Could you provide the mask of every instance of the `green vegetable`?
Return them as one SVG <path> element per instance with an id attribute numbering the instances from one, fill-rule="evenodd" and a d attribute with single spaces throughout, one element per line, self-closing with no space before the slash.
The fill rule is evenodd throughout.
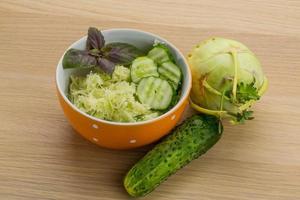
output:
<path id="1" fill-rule="evenodd" d="M 125 81 L 130 82 L 130 69 L 129 69 L 126 67 L 120 65 L 116 67 L 112 75 L 111 80 L 113 82 Z"/>
<path id="2" fill-rule="evenodd" d="M 143 56 L 144 57 L 139 57 L 135 59 L 132 63 L 131 68 L 131 80 L 136 83 L 137 83 L 143 78 L 152 76 L 154 77 L 158 77 L 159 75 L 157 69 L 157 64 L 151 59 L 147 57 Z"/>
<path id="3" fill-rule="evenodd" d="M 254 85 L 254 82 L 253 82 L 249 84 L 245 84 L 242 82 L 237 85 L 237 89 L 236 98 L 238 102 L 242 103 L 246 103 L 247 101 L 254 100 L 259 100 L 260 96 L 259 96 L 257 91 Z M 230 99 L 234 99 L 231 93 L 230 95 L 228 95 L 232 98 Z"/>
<path id="4" fill-rule="evenodd" d="M 137 197 L 146 195 L 153 190 L 162 182 L 178 170 L 210 149 L 220 138 L 222 134 L 222 126 L 218 118 L 212 116 L 202 115 L 194 115 L 182 124 L 175 128 L 172 134 L 165 138 L 161 143 L 156 146 L 149 152 L 137 163 L 133 166 L 127 174 L 124 180 L 124 187 L 131 196 Z"/>
<path id="5" fill-rule="evenodd" d="M 236 123 L 243 122 L 248 119 L 253 119 L 250 115 L 249 109 L 261 96 L 267 88 L 268 82 L 262 70 L 259 60 L 255 57 L 254 53 L 241 43 L 236 41 L 222 38 L 211 38 L 201 43 L 194 48 L 188 56 L 188 60 L 192 73 L 193 84 L 190 98 L 192 107 L 201 112 L 214 115 L 220 117 L 229 117 Z"/>
<path id="6" fill-rule="evenodd" d="M 171 82 L 171 84 L 174 89 L 174 90 L 178 90 L 177 89 L 180 83 L 181 79 L 181 72 L 178 66 L 176 65 L 172 62 L 168 61 L 163 63 L 159 66 L 158 71 L 161 77 L 165 78 L 166 79 Z"/>
<path id="7" fill-rule="evenodd" d="M 155 61 L 156 63 L 161 64 L 168 61 L 174 62 L 174 59 L 168 47 L 165 45 L 161 43 L 154 44 L 154 47 L 149 51 L 147 56 Z"/>
<path id="8" fill-rule="evenodd" d="M 148 105 L 151 108 L 157 110 L 164 110 L 168 108 L 171 103 L 173 95 L 173 90 L 170 84 L 165 80 L 158 78 L 153 77 L 149 77 L 147 78 L 143 78 L 139 83 L 137 87 L 137 96 L 141 103 Z"/>
<path id="9" fill-rule="evenodd" d="M 108 74 L 112 74 L 114 70 L 116 65 L 128 65 L 136 58 L 143 55 L 141 51 L 134 46 L 130 44 L 117 42 L 116 43 L 112 43 L 105 45 L 104 37 L 100 31 L 94 27 L 90 27 L 88 31 L 88 35 L 86 43 L 86 50 L 69 49 L 65 54 L 63 58 L 63 69 L 72 68 L 83 68 L 92 67 L 97 68 Z"/>
<path id="10" fill-rule="evenodd" d="M 123 66 L 117 66 L 112 75 L 112 76 L 102 72 L 92 72 L 83 77 L 75 76 L 71 76 L 69 88 L 69 99 L 75 106 L 84 112 L 98 118 L 111 121 L 124 122 L 133 122 L 151 119 L 157 117 L 159 113 L 152 111 L 148 105 L 143 104 L 136 100 L 135 93 L 136 95 L 136 84 L 128 82 L 130 79 L 130 70 Z"/>

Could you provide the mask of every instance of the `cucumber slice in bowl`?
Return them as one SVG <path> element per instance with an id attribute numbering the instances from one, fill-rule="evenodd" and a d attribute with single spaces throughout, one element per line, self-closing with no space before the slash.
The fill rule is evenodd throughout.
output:
<path id="1" fill-rule="evenodd" d="M 181 72 L 178 66 L 176 65 L 172 62 L 168 61 L 161 64 L 158 69 L 159 74 L 164 78 L 165 78 L 170 81 L 172 86 L 173 86 L 174 90 L 177 90 L 179 84 L 181 80 Z"/>
<path id="2" fill-rule="evenodd" d="M 149 51 L 147 56 L 155 61 L 156 63 L 161 64 L 168 61 L 172 60 L 172 58 L 171 54 L 166 46 L 162 44 L 157 44 L 156 46 Z"/>
<path id="3" fill-rule="evenodd" d="M 137 96 L 140 102 L 147 105 L 152 109 L 157 110 L 163 110 L 168 108 L 172 101 L 172 98 L 174 94 L 174 92 L 171 85 L 170 85 L 168 81 L 159 78 L 153 77 L 146 77 L 148 78 L 143 78 L 139 83 L 137 87 Z"/>
<path id="4" fill-rule="evenodd" d="M 139 57 L 135 59 L 132 63 L 131 68 L 131 79 L 134 83 L 138 83 L 142 78 L 153 76 L 154 77 L 158 77 L 159 75 L 157 68 L 157 64 L 151 59 L 145 56 L 141 57 Z"/>

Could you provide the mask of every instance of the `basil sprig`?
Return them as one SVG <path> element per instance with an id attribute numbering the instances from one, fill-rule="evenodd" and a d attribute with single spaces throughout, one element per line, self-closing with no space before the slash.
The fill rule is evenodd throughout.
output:
<path id="1" fill-rule="evenodd" d="M 63 61 L 63 69 L 72 68 L 88 68 L 93 67 L 98 68 L 104 72 L 108 74 L 112 74 L 114 70 L 116 65 L 128 65 L 136 58 L 143 55 L 143 52 L 131 44 L 119 42 L 111 43 L 105 45 L 105 40 L 103 34 L 97 28 L 91 27 L 88 30 L 88 34 L 86 44 L 86 50 L 80 50 L 72 48 L 67 51 L 64 56 Z"/>

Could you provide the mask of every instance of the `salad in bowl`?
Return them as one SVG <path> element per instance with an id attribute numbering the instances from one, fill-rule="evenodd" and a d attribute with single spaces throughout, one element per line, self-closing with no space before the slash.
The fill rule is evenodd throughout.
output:
<path id="1" fill-rule="evenodd" d="M 115 42 L 106 44 L 104 36 L 98 29 L 91 27 L 88 31 L 88 35 L 85 50 L 81 50 L 72 48 L 68 50 L 64 56 L 62 63 L 64 69 L 74 68 L 79 69 L 88 69 L 89 73 L 81 75 L 71 75 L 68 90 L 68 98 L 74 105 L 82 111 L 92 116 L 109 121 L 124 122 L 132 122 L 143 121 L 155 118 L 170 110 L 177 102 L 179 98 L 181 88 L 182 74 L 181 69 L 177 66 L 169 49 L 162 43 L 158 42 L 153 44 L 151 50 L 139 49 L 131 44 L 119 42 Z"/>
<path id="2" fill-rule="evenodd" d="M 86 36 L 69 47 L 61 58 L 57 68 L 57 83 L 58 95 L 64 111 L 67 117 L 75 129 L 82 135 L 94 142 L 103 146 L 120 149 L 135 147 L 153 142 L 169 132 L 179 119 L 188 101 L 188 97 L 191 86 L 191 76 L 188 66 L 184 57 L 175 46 L 158 36 L 146 32 L 130 29 L 114 29 L 103 31 L 90 27 Z M 117 145 L 113 141 L 117 137 Z M 124 142 L 120 138 L 127 138 Z M 99 133 L 103 134 L 101 139 Z"/>

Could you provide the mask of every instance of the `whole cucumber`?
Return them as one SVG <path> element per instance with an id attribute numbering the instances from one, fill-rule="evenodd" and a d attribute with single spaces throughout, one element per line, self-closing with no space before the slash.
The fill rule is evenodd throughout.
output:
<path id="1" fill-rule="evenodd" d="M 207 151 L 220 139 L 223 130 L 222 125 L 218 118 L 206 115 L 194 115 L 186 120 L 180 125 L 175 128 L 172 133 L 156 146 L 131 168 L 124 180 L 124 187 L 131 196 L 137 197 L 146 195 L 153 190 L 162 182 L 178 170 Z"/>

